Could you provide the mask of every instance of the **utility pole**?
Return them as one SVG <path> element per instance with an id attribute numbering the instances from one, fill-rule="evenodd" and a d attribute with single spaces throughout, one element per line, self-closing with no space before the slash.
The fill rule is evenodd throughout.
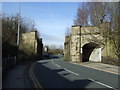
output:
<path id="1" fill-rule="evenodd" d="M 19 1 L 19 5 L 18 16 L 18 30 L 17 35 L 18 33 L 17 38 L 17 49 L 18 47 L 17 54 L 17 60 L 16 62 L 18 65 L 19 61 L 19 44 L 20 38 L 19 40 L 20 36 L 20 10 L 21 6 L 20 8 L 20 3 Z"/>
<path id="2" fill-rule="evenodd" d="M 19 1 L 19 5 L 18 18 L 18 30 L 17 41 L 17 45 L 19 48 L 19 39 L 20 35 L 19 37 L 20 27 L 20 10 L 21 6 L 20 8 L 20 3 Z"/>

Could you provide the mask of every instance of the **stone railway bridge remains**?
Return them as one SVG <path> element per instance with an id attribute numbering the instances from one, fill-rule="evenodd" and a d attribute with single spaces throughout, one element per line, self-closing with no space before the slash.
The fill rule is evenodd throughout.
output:
<path id="1" fill-rule="evenodd" d="M 42 59 L 43 53 L 43 47 L 42 38 L 39 38 L 37 35 L 37 31 L 31 31 L 29 32 L 23 33 L 20 40 L 19 51 L 19 58 L 23 59 L 22 58 L 28 59 L 27 58 L 29 59 L 27 60 L 32 60 L 36 59 L 34 60 L 41 59 Z"/>
<path id="2" fill-rule="evenodd" d="M 89 26 L 85 27 L 77 26 L 72 26 L 72 34 L 70 36 L 66 36 L 65 38 L 64 47 L 64 59 L 69 61 L 76 62 L 83 62 L 90 61 L 101 62 L 101 57 L 103 56 L 112 55 L 114 54 L 109 51 L 112 49 L 109 43 L 110 42 L 106 40 L 108 39 L 104 39 L 109 35 L 110 25 L 110 23 L 108 22 L 104 22 L 97 26 Z"/>

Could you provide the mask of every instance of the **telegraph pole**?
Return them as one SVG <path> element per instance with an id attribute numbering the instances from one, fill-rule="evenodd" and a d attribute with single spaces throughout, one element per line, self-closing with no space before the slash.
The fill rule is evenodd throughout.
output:
<path id="1" fill-rule="evenodd" d="M 19 1 L 19 5 L 18 18 L 18 30 L 17 41 L 17 45 L 19 48 L 19 39 L 20 35 L 19 37 L 20 32 L 19 34 L 20 30 L 20 10 L 21 6 L 20 8 L 20 3 Z"/>
<path id="2" fill-rule="evenodd" d="M 20 1 L 19 3 L 18 16 L 18 26 L 17 39 L 17 49 L 18 47 L 17 52 L 17 65 L 19 62 L 19 47 L 20 35 L 20 11 L 21 7 L 20 6 Z"/>

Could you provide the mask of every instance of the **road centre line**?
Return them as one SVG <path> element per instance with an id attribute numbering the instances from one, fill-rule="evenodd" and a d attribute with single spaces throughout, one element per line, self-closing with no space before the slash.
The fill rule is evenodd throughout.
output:
<path id="1" fill-rule="evenodd" d="M 90 78 L 87 78 L 90 80 L 94 82 L 104 86 L 110 88 L 111 88 L 115 90 L 118 90 L 116 89 L 115 88 L 110 86 L 97 81 Z"/>
<path id="2" fill-rule="evenodd" d="M 115 88 L 110 86 L 103 83 L 97 81 L 90 78 L 87 78 L 90 80 L 96 83 L 106 87 L 109 88 L 116 90 L 118 89 Z M 73 74 L 78 75 L 79 75 L 79 74 L 71 71 L 65 68 L 62 68 L 65 70 Z M 61 67 L 59 65 L 55 63 L 51 60 L 53 64 L 54 63 L 56 66 Z"/>
<path id="3" fill-rule="evenodd" d="M 51 60 L 51 62 L 60 68 L 62 66 L 59 66 L 59 65 L 55 63 Z"/>
<path id="4" fill-rule="evenodd" d="M 62 68 L 65 70 L 73 74 L 78 75 L 80 75 L 76 73 L 69 70 L 65 68 Z"/>
<path id="5" fill-rule="evenodd" d="M 54 64 L 53 60 L 50 61 Z"/>
<path id="6" fill-rule="evenodd" d="M 59 67 L 61 67 L 57 64 L 54 64 Z"/>
<path id="7" fill-rule="evenodd" d="M 53 61 L 52 62 L 53 64 Z"/>
<path id="8" fill-rule="evenodd" d="M 73 74 L 78 75 L 80 75 L 76 73 L 69 70 L 65 68 L 62 68 L 65 70 Z M 55 63 L 51 60 L 53 64 L 54 64 L 59 67 L 62 67 L 60 66 L 59 65 Z"/>

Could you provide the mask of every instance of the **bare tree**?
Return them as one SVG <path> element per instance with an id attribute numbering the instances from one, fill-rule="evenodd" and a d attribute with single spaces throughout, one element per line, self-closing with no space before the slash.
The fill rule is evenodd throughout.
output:
<path id="1" fill-rule="evenodd" d="M 70 36 L 72 31 L 73 30 L 69 27 L 66 28 L 65 36 Z"/>
<path id="2" fill-rule="evenodd" d="M 116 2 L 88 2 L 86 3 L 82 3 L 82 5 L 78 8 L 77 15 L 74 21 L 74 24 L 77 25 L 87 26 L 91 25 L 93 25 L 91 26 L 96 25 L 99 30 L 100 34 L 101 35 L 99 36 L 104 38 L 104 43 L 102 40 L 102 42 L 97 40 L 93 34 L 91 32 L 91 37 L 93 37 L 92 39 L 90 38 L 93 42 L 97 42 L 104 46 L 108 41 L 110 38 L 110 40 L 113 45 L 113 46 L 115 53 L 118 57 L 119 59 L 120 53 L 120 48 L 118 42 L 119 44 L 118 40 L 119 41 L 118 35 L 119 29 L 119 20 L 120 16 L 119 11 L 119 5 L 120 3 Z M 110 22 L 110 26 L 111 25 L 109 29 L 106 27 L 105 26 L 104 31 L 100 25 L 101 23 L 105 23 L 103 22 Z"/>
<path id="3" fill-rule="evenodd" d="M 110 8 L 110 13 L 111 19 L 110 17 L 111 23 L 111 31 L 110 32 L 111 36 L 110 34 L 109 38 L 113 44 L 114 51 L 115 53 L 118 57 L 119 59 L 120 57 L 120 50 L 119 37 L 119 33 L 120 27 L 119 29 L 119 24 L 120 20 L 119 22 L 120 18 L 120 13 L 119 15 L 120 11 L 119 13 L 120 3 L 116 2 L 112 2 L 112 4 L 111 2 L 109 6 Z"/>
<path id="4" fill-rule="evenodd" d="M 17 30 L 18 26 L 17 28 L 18 22 L 18 18 L 20 21 L 20 37 L 21 35 L 21 34 L 28 31 L 29 27 L 28 25 L 29 25 L 25 18 L 19 17 L 19 15 L 18 14 L 10 16 L 6 15 L 7 14 L 2 14 L 2 44 L 4 53 L 3 54 L 6 58 L 7 54 L 11 54 L 12 55 L 14 53 L 18 54 L 16 53 L 18 52 L 14 52 L 12 48 L 14 47 L 12 46 L 17 47 L 16 44 L 17 44 L 16 40 L 17 42 Z"/>
<path id="5" fill-rule="evenodd" d="M 86 2 L 82 3 L 82 4 L 78 9 L 76 18 L 74 20 L 74 25 L 76 25 L 87 26 L 89 22 L 88 21 L 89 14 L 88 13 L 88 5 L 87 7 L 88 3 Z"/>
<path id="6" fill-rule="evenodd" d="M 74 21 L 74 24 L 77 25 L 87 26 L 92 25 L 96 25 L 105 21 L 109 21 L 108 17 L 109 19 L 109 13 L 108 15 L 109 11 L 109 8 L 105 5 L 109 4 L 105 2 L 83 2 L 85 3 L 81 3 L 83 4 L 78 8 L 77 15 Z"/>

